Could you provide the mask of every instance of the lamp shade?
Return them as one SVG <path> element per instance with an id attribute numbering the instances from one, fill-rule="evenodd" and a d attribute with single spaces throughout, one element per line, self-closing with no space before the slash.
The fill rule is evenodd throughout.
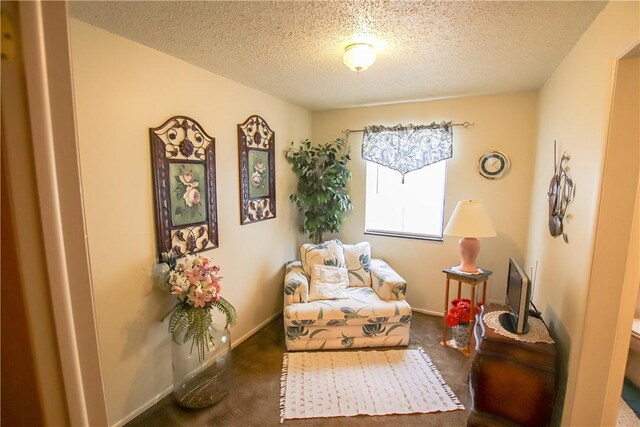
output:
<path id="1" fill-rule="evenodd" d="M 466 200 L 459 201 L 444 231 L 445 235 L 461 237 L 472 237 L 476 238 L 493 237 L 497 235 L 496 231 L 487 213 L 481 200 Z"/>
<path id="2" fill-rule="evenodd" d="M 346 47 L 343 58 L 343 62 L 351 69 L 359 74 L 360 72 L 365 70 L 375 62 L 376 58 L 376 53 L 372 45 L 365 43 L 355 43 Z"/>

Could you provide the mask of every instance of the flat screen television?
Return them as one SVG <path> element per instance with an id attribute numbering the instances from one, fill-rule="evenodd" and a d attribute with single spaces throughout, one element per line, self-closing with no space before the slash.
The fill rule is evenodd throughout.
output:
<path id="1" fill-rule="evenodd" d="M 509 259 L 509 265 L 507 283 L 507 289 L 506 302 L 509 311 L 500 315 L 499 319 L 501 326 L 512 333 L 521 334 L 527 333 L 529 328 L 528 323 L 529 309 L 531 294 L 531 281 L 517 262 L 513 259 Z"/>

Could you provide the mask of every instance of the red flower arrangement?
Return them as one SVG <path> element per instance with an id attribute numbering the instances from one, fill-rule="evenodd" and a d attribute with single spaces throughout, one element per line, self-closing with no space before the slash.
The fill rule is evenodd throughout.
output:
<path id="1" fill-rule="evenodd" d="M 471 303 L 469 299 L 453 299 L 451 302 L 451 306 L 445 318 L 446 325 L 453 327 L 459 325 L 459 324 L 466 325 L 470 322 L 471 316 Z M 474 316 L 479 312 L 479 308 L 475 307 L 473 311 Z"/>

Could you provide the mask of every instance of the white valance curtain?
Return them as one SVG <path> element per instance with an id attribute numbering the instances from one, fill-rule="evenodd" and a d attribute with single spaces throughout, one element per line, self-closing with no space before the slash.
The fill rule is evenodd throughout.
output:
<path id="1" fill-rule="evenodd" d="M 400 172 L 404 183 L 404 175 L 409 172 L 420 169 L 426 166 L 452 157 L 453 153 L 452 144 L 453 139 L 451 122 L 442 122 L 438 124 L 434 123 L 427 125 L 398 125 L 391 127 L 376 125 L 364 127 L 363 134 L 362 157 L 366 160 L 374 162 Z"/>

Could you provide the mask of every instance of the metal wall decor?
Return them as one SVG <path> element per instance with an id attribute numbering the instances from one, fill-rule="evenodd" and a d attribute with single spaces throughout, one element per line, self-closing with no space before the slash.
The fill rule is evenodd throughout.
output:
<path id="1" fill-rule="evenodd" d="M 554 174 L 550 182 L 548 193 L 549 201 L 549 220 L 548 225 L 551 236 L 556 237 L 562 235 L 564 241 L 568 244 L 568 236 L 563 230 L 563 223 L 568 205 L 573 201 L 575 193 L 575 186 L 572 180 L 567 173 L 566 163 L 571 158 L 564 151 L 559 162 L 557 160 L 557 153 L 556 142 L 554 139 Z"/>
<path id="2" fill-rule="evenodd" d="M 217 209 L 215 167 L 215 139 L 209 136 L 195 120 L 185 116 L 174 116 L 157 128 L 150 128 L 156 211 L 157 248 L 159 253 L 171 250 L 179 257 L 218 247 Z"/>
<path id="3" fill-rule="evenodd" d="M 241 221 L 242 225 L 275 218 L 276 213 L 275 162 L 275 133 L 268 125 L 264 119 L 256 115 L 252 115 L 242 124 L 237 124 L 240 183 L 240 201 Z"/>

